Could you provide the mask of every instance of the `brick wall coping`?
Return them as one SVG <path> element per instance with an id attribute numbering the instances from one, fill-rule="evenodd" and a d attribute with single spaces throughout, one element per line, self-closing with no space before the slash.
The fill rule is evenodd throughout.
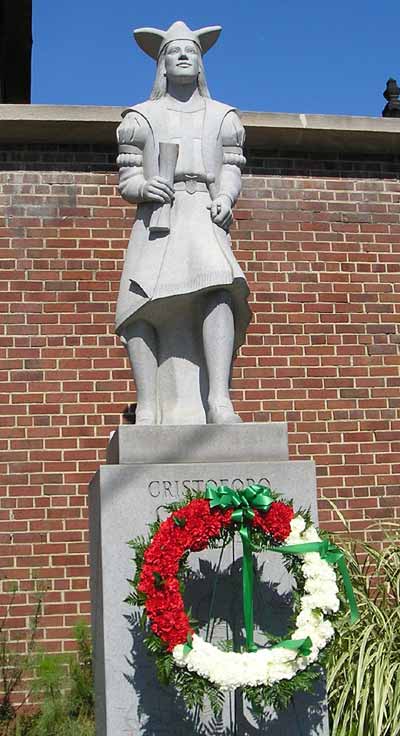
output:
<path id="1" fill-rule="evenodd" d="M 246 128 L 248 145 L 272 149 L 320 151 L 400 154 L 400 120 L 374 117 L 260 112 L 243 112 L 241 116 Z M 0 143 L 33 143 L 37 142 L 81 144 L 90 143 L 112 144 L 115 139 L 115 129 L 123 108 L 114 106 L 82 106 L 14 105 L 2 104 L 0 108 Z"/>

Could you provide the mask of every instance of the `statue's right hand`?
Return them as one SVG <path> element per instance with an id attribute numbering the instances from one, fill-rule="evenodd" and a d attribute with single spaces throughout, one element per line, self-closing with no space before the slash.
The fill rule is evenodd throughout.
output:
<path id="1" fill-rule="evenodd" d="M 146 201 L 152 201 L 162 203 L 167 203 L 172 202 L 174 195 L 174 191 L 166 179 L 160 176 L 156 176 L 146 181 L 143 187 L 143 199 Z"/>

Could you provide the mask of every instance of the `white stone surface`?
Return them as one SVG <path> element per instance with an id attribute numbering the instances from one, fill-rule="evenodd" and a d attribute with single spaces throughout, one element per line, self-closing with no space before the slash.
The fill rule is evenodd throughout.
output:
<path id="1" fill-rule="evenodd" d="M 205 457 L 209 463 L 220 462 L 263 461 L 266 457 L 270 460 L 288 460 L 288 448 L 287 424 L 282 421 L 272 423 L 245 423 L 238 425 L 201 425 L 174 427 L 172 432 L 170 426 L 148 427 L 125 425 L 119 426 L 110 439 L 107 455 L 107 464 L 122 464 L 151 463 L 158 464 L 203 462 Z"/>

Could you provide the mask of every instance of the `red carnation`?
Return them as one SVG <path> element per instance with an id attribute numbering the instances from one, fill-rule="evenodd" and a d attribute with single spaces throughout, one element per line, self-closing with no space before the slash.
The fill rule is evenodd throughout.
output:
<path id="1" fill-rule="evenodd" d="M 291 532 L 290 523 L 294 516 L 294 512 L 292 507 L 282 502 L 273 502 L 266 513 L 255 512 L 255 516 L 253 520 L 253 524 L 261 529 L 264 533 L 272 536 L 276 542 L 283 542 Z"/>

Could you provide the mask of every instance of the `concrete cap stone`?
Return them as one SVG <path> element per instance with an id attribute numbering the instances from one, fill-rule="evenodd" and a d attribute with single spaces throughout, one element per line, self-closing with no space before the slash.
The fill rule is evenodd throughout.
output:
<path id="1" fill-rule="evenodd" d="M 372 154 L 400 154 L 400 119 L 376 117 L 260 112 L 242 112 L 240 114 L 245 127 L 248 145 L 263 148 L 322 152 L 327 151 Z M 111 145 L 116 142 L 115 131 L 125 107 L 105 106 L 4 105 L 0 106 L 0 143 L 37 143 L 104 144 Z"/>

